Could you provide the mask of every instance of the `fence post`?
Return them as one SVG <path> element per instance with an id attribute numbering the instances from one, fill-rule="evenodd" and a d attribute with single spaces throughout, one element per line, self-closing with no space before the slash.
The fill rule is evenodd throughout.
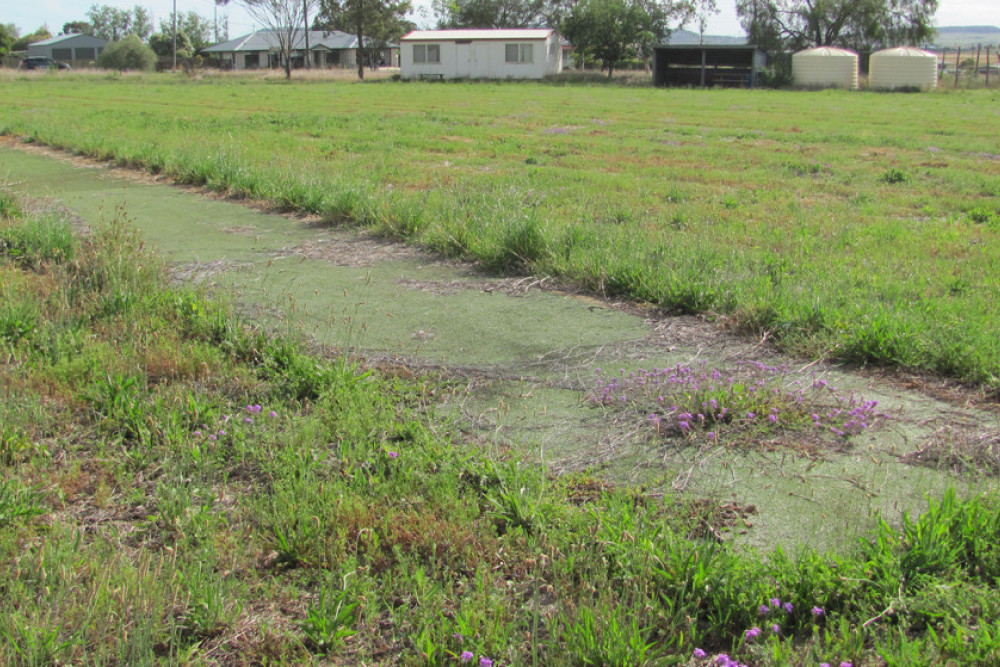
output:
<path id="1" fill-rule="evenodd" d="M 955 69 L 955 79 L 954 84 L 957 89 L 959 78 L 959 65 L 961 53 L 961 47 L 958 47 L 956 52 Z"/>
<path id="2" fill-rule="evenodd" d="M 989 87 L 990 71 L 990 46 L 986 46 L 986 65 L 985 84 L 986 89 Z"/>
<path id="3" fill-rule="evenodd" d="M 980 64 L 980 56 L 982 48 L 981 43 L 977 45 L 977 49 L 975 67 L 975 73 L 978 75 Z"/>

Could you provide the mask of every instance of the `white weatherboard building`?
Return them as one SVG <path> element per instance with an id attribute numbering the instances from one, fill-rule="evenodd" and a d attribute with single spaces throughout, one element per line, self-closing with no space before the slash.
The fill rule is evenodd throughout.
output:
<path id="1" fill-rule="evenodd" d="M 562 69 L 562 50 L 560 38 L 553 29 L 485 29 L 481 30 L 455 30 L 413 31 L 401 39 L 400 59 L 401 77 L 405 79 L 435 78 L 440 79 L 467 78 L 502 79 L 540 79 L 547 75 L 559 73 Z"/>

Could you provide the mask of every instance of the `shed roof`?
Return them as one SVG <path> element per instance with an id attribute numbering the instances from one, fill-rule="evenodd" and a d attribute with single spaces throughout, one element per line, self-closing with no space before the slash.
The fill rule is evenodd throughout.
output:
<path id="1" fill-rule="evenodd" d="M 106 45 L 108 40 L 90 35 L 78 33 L 71 33 L 57 36 L 31 43 L 29 46 L 53 46 L 75 41 L 80 41 L 91 44 L 98 43 L 98 45 Z"/>
<path id="2" fill-rule="evenodd" d="M 213 53 L 246 52 L 269 51 L 278 49 L 280 44 L 277 34 L 272 30 L 259 30 L 252 33 L 208 47 L 203 51 Z M 312 31 L 308 31 L 310 48 L 335 50 L 357 48 L 357 37 L 340 31 Z M 293 41 L 292 50 L 305 49 L 305 31 L 296 30 Z"/>
<path id="3" fill-rule="evenodd" d="M 556 31 L 550 29 L 454 29 L 450 30 L 416 30 L 409 33 L 402 38 L 402 42 L 419 41 L 485 40 L 545 40 Z"/>

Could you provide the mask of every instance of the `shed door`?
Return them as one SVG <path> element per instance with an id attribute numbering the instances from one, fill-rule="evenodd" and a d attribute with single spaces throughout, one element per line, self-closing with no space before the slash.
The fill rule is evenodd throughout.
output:
<path id="1" fill-rule="evenodd" d="M 474 65 L 473 61 L 475 52 L 470 40 L 456 40 L 456 77 L 461 78 L 467 78 L 471 77 L 474 70 Z"/>

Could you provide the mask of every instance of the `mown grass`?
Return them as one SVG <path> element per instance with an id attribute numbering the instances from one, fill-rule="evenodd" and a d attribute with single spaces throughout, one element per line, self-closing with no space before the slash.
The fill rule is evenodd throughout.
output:
<path id="1" fill-rule="evenodd" d="M 7 664 L 281 664 L 331 660 L 338 664 L 450 665 L 469 660 L 498 665 L 634 665 L 703 664 L 694 649 L 756 665 L 839 663 L 990 665 L 1000 659 L 1000 498 L 993 495 L 962 499 L 949 492 L 924 514 L 895 527 L 883 522 L 842 553 L 755 551 L 730 546 L 726 517 L 695 499 L 609 486 L 585 475 L 554 479 L 540 465 L 461 439 L 460 430 L 434 417 L 434 403 L 450 386 L 443 378 L 400 379 L 347 361 L 310 355 L 298 340 L 249 327 L 224 305 L 188 288 L 168 286 L 163 265 L 143 244 L 121 209 L 83 238 L 73 235 L 65 219 L 32 217 L 16 199 L 4 193 L 0 264 L 0 555 L 8 565 L 0 574 L 0 662 Z"/>
<path id="2" fill-rule="evenodd" d="M 996 337 L 1000 176 L 991 119 L 1000 92 L 990 90 L 948 91 L 917 95 L 829 92 L 663 90 L 589 85 L 492 83 L 306 82 L 287 85 L 247 77 L 181 81 L 160 77 L 105 78 L 4 77 L 0 132 L 155 172 L 189 183 L 319 214 L 331 223 L 364 225 L 449 255 L 476 259 L 496 271 L 549 273 L 602 293 L 650 302 L 672 312 L 716 314 L 732 325 L 779 342 L 795 354 L 924 370 L 995 389 L 1000 375 L 1000 349 Z"/>

